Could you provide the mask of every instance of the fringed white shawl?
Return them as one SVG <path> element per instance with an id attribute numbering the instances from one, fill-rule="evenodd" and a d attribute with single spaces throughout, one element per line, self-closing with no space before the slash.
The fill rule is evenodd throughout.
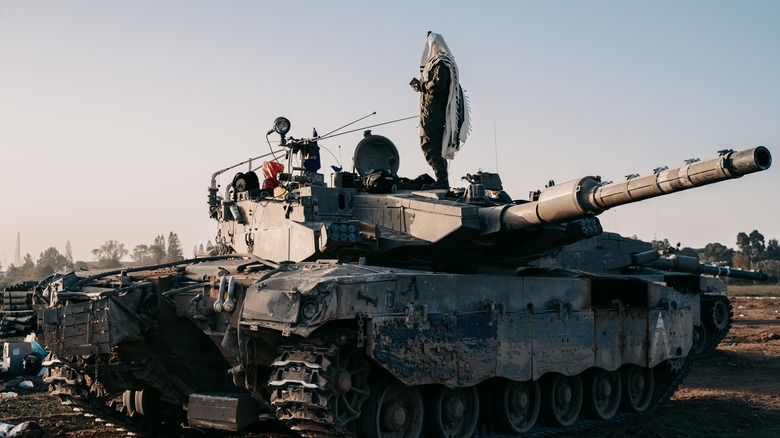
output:
<path id="1" fill-rule="evenodd" d="M 446 159 L 453 159 L 465 141 L 471 129 L 470 122 L 470 107 L 464 91 L 459 84 L 459 74 L 457 65 L 452 54 L 443 38 L 440 34 L 429 32 L 421 59 L 421 81 L 426 82 L 433 67 L 438 63 L 442 63 L 449 67 L 451 74 L 450 86 L 445 115 L 445 129 L 442 142 L 442 156 Z"/>

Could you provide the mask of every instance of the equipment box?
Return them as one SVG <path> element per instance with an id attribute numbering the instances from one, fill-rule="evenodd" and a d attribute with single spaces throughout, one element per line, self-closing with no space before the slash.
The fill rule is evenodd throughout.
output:
<path id="1" fill-rule="evenodd" d="M 32 353 L 32 344 L 29 342 L 5 342 L 3 349 L 3 363 L 4 367 L 7 367 L 10 373 L 16 375 L 21 375 L 24 371 L 24 358 L 28 355 Z"/>
<path id="2" fill-rule="evenodd" d="M 190 394 L 188 409 L 188 420 L 190 425 L 207 427 L 224 430 L 237 431 L 259 420 L 260 410 L 257 401 L 248 394 L 242 393 L 226 393 L 212 393 Z"/>

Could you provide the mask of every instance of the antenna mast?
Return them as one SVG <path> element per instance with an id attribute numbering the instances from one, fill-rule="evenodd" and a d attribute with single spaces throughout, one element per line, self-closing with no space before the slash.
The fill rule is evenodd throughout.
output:
<path id="1" fill-rule="evenodd" d="M 17 236 L 15 252 L 14 265 L 18 267 L 21 263 L 20 250 L 20 234 L 21 233 L 17 232 Z"/>

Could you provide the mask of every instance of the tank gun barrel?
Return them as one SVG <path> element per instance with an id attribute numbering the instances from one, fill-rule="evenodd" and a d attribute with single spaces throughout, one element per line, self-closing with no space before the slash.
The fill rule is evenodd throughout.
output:
<path id="1" fill-rule="evenodd" d="M 673 254 L 669 256 L 661 256 L 656 250 L 631 255 L 633 264 L 652 267 L 659 269 L 697 274 L 701 274 L 736 278 L 748 280 L 765 281 L 769 278 L 766 273 L 759 271 L 752 271 L 735 268 L 725 267 L 700 262 L 694 257 Z"/>
<path id="2" fill-rule="evenodd" d="M 772 158 L 768 149 L 762 145 L 754 148 L 738 151 L 728 150 L 720 151 L 718 156 L 703 160 L 689 160 L 681 166 L 669 169 L 665 168 L 657 169 L 652 174 L 628 179 L 622 183 L 606 184 L 602 183 L 599 178 L 591 176 L 548 187 L 538 195 L 538 199 L 522 204 L 481 209 L 480 214 L 486 233 L 504 230 L 521 229 L 536 225 L 561 223 L 597 215 L 610 208 L 717 182 L 741 177 L 742 175 L 766 170 L 771 166 Z"/>

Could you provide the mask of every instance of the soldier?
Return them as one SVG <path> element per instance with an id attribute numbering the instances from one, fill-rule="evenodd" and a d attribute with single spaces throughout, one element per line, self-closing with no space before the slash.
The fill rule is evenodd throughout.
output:
<path id="1" fill-rule="evenodd" d="M 420 129 L 421 147 L 425 157 L 435 174 L 436 183 L 423 185 L 422 189 L 449 189 L 447 159 L 452 159 L 466 138 L 469 128 L 467 103 L 459 83 L 458 69 L 453 56 L 442 36 L 436 33 L 428 32 L 420 64 L 421 80 L 415 78 L 409 83 L 415 91 L 421 92 L 420 115 Z"/>

